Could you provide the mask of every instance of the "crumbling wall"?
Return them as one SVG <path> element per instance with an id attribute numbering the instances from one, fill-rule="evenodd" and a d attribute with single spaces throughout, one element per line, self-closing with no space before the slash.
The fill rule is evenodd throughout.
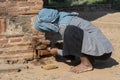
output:
<path id="1" fill-rule="evenodd" d="M 38 12 L 42 7 L 43 5 L 43 1 L 41 0 L 0 0 L 0 59 L 13 58 L 21 58 L 32 57 L 33 53 L 33 49 L 31 47 L 31 41 L 32 37 L 37 37 L 36 34 L 38 34 L 38 32 L 34 27 L 34 20 Z M 41 32 L 39 32 L 39 38 L 41 38 L 41 40 L 44 40 L 45 38 L 45 34 Z"/>
<path id="2" fill-rule="evenodd" d="M 41 0 L 0 0 L 0 15 L 3 16 L 8 16 L 9 15 L 10 16 L 24 14 L 34 14 L 38 12 L 39 10 L 40 9 L 41 9 L 43 5 L 43 1 Z"/>

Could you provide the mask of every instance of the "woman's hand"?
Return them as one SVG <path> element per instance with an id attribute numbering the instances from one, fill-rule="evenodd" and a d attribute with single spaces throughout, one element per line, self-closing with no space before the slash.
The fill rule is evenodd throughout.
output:
<path id="1" fill-rule="evenodd" d="M 47 50 L 51 53 L 50 54 L 56 55 L 58 52 L 58 48 L 51 48 L 53 49 L 49 49 Z"/>

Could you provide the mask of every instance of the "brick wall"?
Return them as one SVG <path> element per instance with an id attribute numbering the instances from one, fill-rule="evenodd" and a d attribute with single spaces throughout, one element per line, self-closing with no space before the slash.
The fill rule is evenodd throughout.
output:
<path id="1" fill-rule="evenodd" d="M 7 15 L 12 16 L 10 15 L 14 16 L 12 15 L 26 14 L 33 14 L 38 12 L 40 8 L 41 9 L 43 5 L 43 4 L 42 0 L 0 0 L 0 15 L 3 16 L 1 15 L 5 16 L 9 16 Z"/>
<path id="2" fill-rule="evenodd" d="M 4 32 L 5 32 L 5 26 L 6 28 L 5 23 L 5 19 L 0 19 L 0 34 Z"/>
<path id="3" fill-rule="evenodd" d="M 0 59 L 17 58 L 19 58 L 32 57 L 33 53 L 33 51 L 31 47 L 31 41 L 32 37 L 37 37 L 38 31 L 35 30 L 34 25 L 34 20 L 39 10 L 41 9 L 43 5 L 43 1 L 41 0 L 0 0 Z M 39 31 L 39 35 L 42 41 L 43 40 L 45 39 L 45 34 L 40 32 Z"/>

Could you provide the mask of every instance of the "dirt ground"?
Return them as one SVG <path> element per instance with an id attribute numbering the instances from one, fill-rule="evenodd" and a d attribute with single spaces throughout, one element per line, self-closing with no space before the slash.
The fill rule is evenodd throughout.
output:
<path id="1" fill-rule="evenodd" d="M 97 61 L 94 65 L 94 67 L 95 67 L 93 71 L 86 72 L 78 74 L 76 74 L 68 71 L 70 70 L 71 65 L 69 65 L 63 62 L 57 61 L 53 57 L 43 58 L 45 59 L 43 60 L 48 62 L 44 62 L 41 60 L 39 64 L 37 62 L 36 64 L 32 62 L 27 63 L 25 62 L 24 61 L 13 64 L 8 61 L 7 60 L 5 65 L 5 63 L 1 63 L 0 68 L 0 80 L 120 80 L 120 46 L 120 12 L 117 12 L 113 13 L 109 13 L 101 17 L 96 19 L 97 20 L 92 21 L 92 23 L 99 27 L 106 36 L 111 42 L 114 48 L 114 51 L 112 55 L 112 58 L 106 61 L 102 61 L 102 62 Z M 46 70 L 40 67 L 44 64 L 55 64 L 58 68 L 50 70 Z M 4 70 L 8 69 L 7 70 L 7 71 Z M 24 62 L 24 65 L 23 63 Z"/>

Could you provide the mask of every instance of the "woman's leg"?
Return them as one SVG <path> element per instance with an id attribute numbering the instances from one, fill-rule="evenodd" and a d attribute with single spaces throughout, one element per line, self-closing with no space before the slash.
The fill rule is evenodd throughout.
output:
<path id="1" fill-rule="evenodd" d="M 84 57 L 80 57 L 81 64 L 80 62 L 80 64 L 76 66 L 71 68 L 70 71 L 74 72 L 75 73 L 80 73 L 93 70 L 93 67 L 89 59 L 85 56 Z"/>
<path id="2" fill-rule="evenodd" d="M 80 64 L 70 69 L 70 71 L 77 73 L 79 73 L 92 70 L 93 68 L 93 67 L 89 59 L 81 53 L 82 44 L 83 40 L 83 34 L 84 34 L 83 30 L 82 30 L 79 28 L 75 26 L 68 26 L 65 31 L 64 34 L 64 39 L 63 50 L 63 54 L 66 55 L 73 55 L 79 57 L 81 62 Z"/>

